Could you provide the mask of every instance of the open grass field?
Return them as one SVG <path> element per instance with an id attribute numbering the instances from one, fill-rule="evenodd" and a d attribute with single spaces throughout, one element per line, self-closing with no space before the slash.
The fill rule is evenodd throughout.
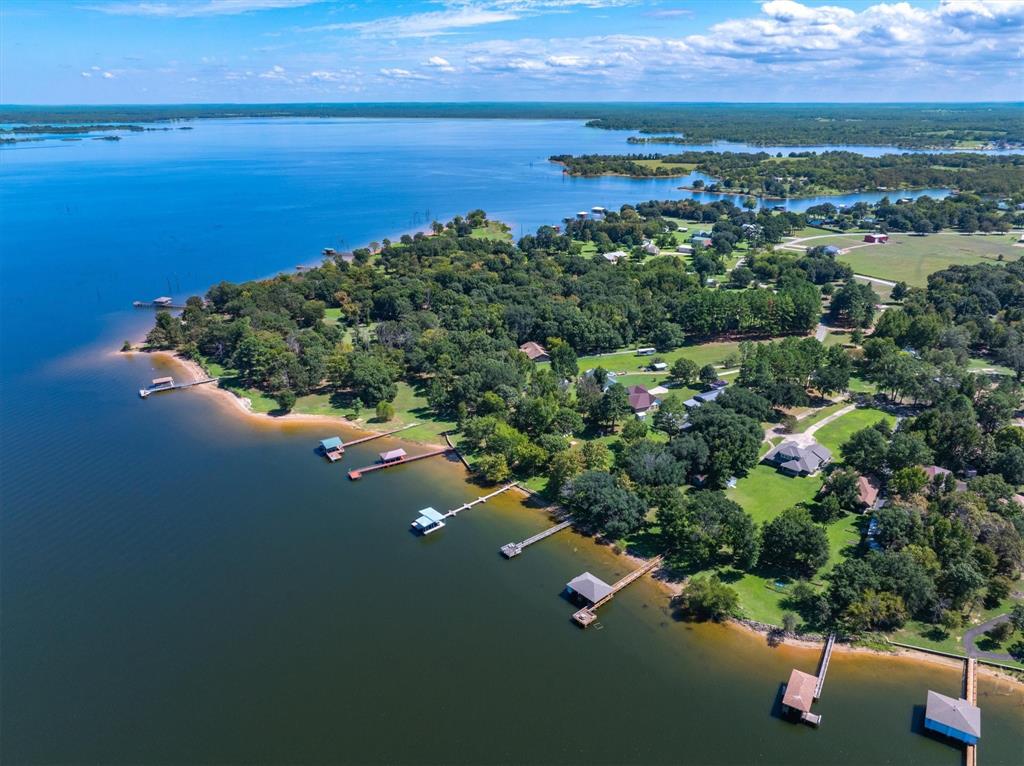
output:
<path id="1" fill-rule="evenodd" d="M 670 365 L 676 359 L 684 357 L 691 359 L 701 366 L 708 364 L 720 365 L 731 355 L 738 355 L 739 343 L 730 342 L 716 342 L 697 345 L 687 345 L 674 350 L 649 356 L 636 356 L 635 348 L 606 354 L 582 356 L 577 360 L 581 371 L 600 366 L 609 371 L 630 373 L 643 370 L 650 364 L 653 357 L 658 357 Z M 655 385 L 654 380 L 661 379 L 656 376 L 648 376 L 651 385 Z"/>
<path id="2" fill-rule="evenodd" d="M 984 262 L 997 263 L 1000 255 L 1005 261 L 1016 260 L 1024 254 L 1024 248 L 1014 247 L 1018 235 L 1013 234 L 987 235 L 966 235 L 948 232 L 942 232 L 924 237 L 906 234 L 892 234 L 888 244 L 861 247 L 840 255 L 839 260 L 849 264 L 856 273 L 894 281 L 904 281 L 911 286 L 927 286 L 927 275 L 954 265 L 964 265 Z M 841 247 L 849 247 L 851 238 L 836 237 L 836 242 L 813 240 L 806 245 L 835 244 Z"/>
<path id="3" fill-rule="evenodd" d="M 513 238 L 510 228 L 505 224 L 498 221 L 488 220 L 485 226 L 473 229 L 470 235 L 472 238 L 483 239 L 492 239 L 502 241 L 511 242 Z"/>
<path id="4" fill-rule="evenodd" d="M 696 166 L 695 163 L 672 163 L 659 159 L 653 159 L 649 160 L 635 160 L 635 163 L 651 170 L 660 170 L 662 169 L 676 173 L 681 176 L 687 175 L 693 171 Z"/>
<path id="5" fill-rule="evenodd" d="M 895 425 L 895 416 L 872 408 L 858 408 L 835 420 L 819 429 L 814 435 L 818 442 L 832 451 L 834 458 L 838 460 L 839 448 L 855 432 L 883 420 L 891 426 Z"/>

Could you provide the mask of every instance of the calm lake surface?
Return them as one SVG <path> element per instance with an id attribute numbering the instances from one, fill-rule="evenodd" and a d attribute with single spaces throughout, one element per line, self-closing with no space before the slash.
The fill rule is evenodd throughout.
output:
<path id="1" fill-rule="evenodd" d="M 354 247 L 477 207 L 526 231 L 589 207 L 680 196 L 680 180 L 569 179 L 545 160 L 552 153 L 625 151 L 623 136 L 566 122 L 270 120 L 197 122 L 195 130 L 134 134 L 121 141 L 45 142 L 0 150 L 0 629 L 0 761 L 7 763 L 717 763 L 958 764 L 960 751 L 918 733 L 927 688 L 956 694 L 958 671 L 886 658 L 836 655 L 818 710 L 824 719 L 818 731 L 777 718 L 778 690 L 793 666 L 813 670 L 817 652 L 765 646 L 763 639 L 718 626 L 681 624 L 670 617 L 664 592 L 647 580 L 633 586 L 602 611 L 599 629 L 578 631 L 559 592 L 581 570 L 615 579 L 628 565 L 586 539 L 563 533 L 506 562 L 496 548 L 545 527 L 547 520 L 509 495 L 465 513 L 429 539 L 411 537 L 407 526 L 421 507 L 451 508 L 480 493 L 458 466 L 439 458 L 349 482 L 344 470 L 372 461 L 382 442 L 351 450 L 341 465 L 329 465 L 312 453 L 323 426 L 258 424 L 232 416 L 213 393 L 183 392 L 140 401 L 134 392 L 161 367 L 149 357 L 111 354 L 125 337 L 139 337 L 153 315 L 128 308 L 131 299 L 200 293 L 216 280 L 256 278 L 314 260 L 323 246 Z M 979 755 L 985 764 L 1018 764 L 1023 760 L 1024 698 L 1019 688 L 983 679 L 984 734 Z"/>

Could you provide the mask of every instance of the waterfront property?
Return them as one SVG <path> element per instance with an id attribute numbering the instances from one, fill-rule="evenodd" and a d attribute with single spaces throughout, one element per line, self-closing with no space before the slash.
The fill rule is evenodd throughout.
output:
<path id="1" fill-rule="evenodd" d="M 924 724 L 926 729 L 970 745 L 976 745 L 981 734 L 980 708 L 963 698 L 957 699 L 929 690 L 927 694 L 927 700 Z"/>
<path id="2" fill-rule="evenodd" d="M 214 382 L 218 379 L 213 377 L 182 383 L 175 383 L 172 377 L 168 376 L 153 379 L 150 386 L 139 390 L 139 397 L 146 398 L 151 394 L 166 391 L 188 388 L 208 383 Z"/>
<path id="3" fill-rule="evenodd" d="M 819 699 L 821 695 L 836 638 L 834 634 L 830 634 L 825 643 L 819 663 L 817 675 L 813 675 L 796 669 L 792 670 L 789 680 L 786 685 L 782 703 L 784 710 L 794 714 L 798 714 L 800 721 L 816 726 L 821 723 L 821 716 L 811 712 L 812 703 Z"/>
<path id="4" fill-rule="evenodd" d="M 519 542 L 511 542 L 504 545 L 500 548 L 500 552 L 508 559 L 515 557 L 522 553 L 525 548 L 570 527 L 573 524 L 570 518 L 551 527 L 533 535 Z"/>
<path id="5" fill-rule="evenodd" d="M 437 456 L 454 452 L 451 447 L 440 447 L 427 452 L 407 457 L 405 450 L 397 449 L 380 453 L 378 463 L 349 471 L 348 476 L 353 481 L 361 478 L 363 474 Z"/>
<path id="6" fill-rule="evenodd" d="M 582 601 L 586 605 L 593 605 L 612 593 L 612 586 L 589 572 L 584 572 L 568 582 L 566 588 L 570 596 L 578 601 Z"/>
<path id="7" fill-rule="evenodd" d="M 819 444 L 813 443 L 808 446 L 802 446 L 794 441 L 788 441 L 768 452 L 762 461 L 773 466 L 782 473 L 789 476 L 809 476 L 816 473 L 831 461 L 832 457 L 831 451 Z"/>
<path id="8" fill-rule="evenodd" d="M 407 456 L 407 454 L 404 449 L 399 448 L 379 453 L 379 459 L 381 463 L 390 463 L 405 460 Z"/>
<path id="9" fill-rule="evenodd" d="M 431 507 L 427 507 L 420 511 L 420 516 L 412 522 L 411 527 L 422 535 L 426 535 L 445 527 L 444 515 Z"/>

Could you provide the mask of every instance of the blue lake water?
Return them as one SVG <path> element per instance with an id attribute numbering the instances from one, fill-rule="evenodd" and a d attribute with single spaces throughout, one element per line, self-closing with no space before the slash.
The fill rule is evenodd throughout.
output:
<path id="1" fill-rule="evenodd" d="M 538 530 L 546 521 L 509 498 L 468 512 L 427 541 L 411 538 L 407 525 L 421 506 L 452 507 L 479 493 L 456 465 L 428 461 L 352 483 L 311 451 L 324 426 L 261 426 L 225 416 L 221 401 L 193 391 L 139 401 L 135 390 L 162 368 L 149 358 L 113 355 L 122 339 L 141 336 L 153 314 L 129 308 L 132 299 L 200 293 L 219 279 L 251 279 L 315 260 L 323 246 L 354 247 L 480 207 L 524 232 L 590 207 L 681 196 L 679 180 L 571 179 L 546 160 L 550 154 L 623 151 L 623 135 L 563 122 L 324 120 L 198 121 L 194 130 L 130 134 L 123 141 L 31 142 L 0 150 L 0 598 L 2 605 L 0 762 L 21 763 L 677 763 L 683 753 L 701 763 L 958 763 L 958 750 L 920 735 L 914 718 L 928 688 L 955 693 L 957 671 L 865 658 L 834 659 L 819 732 L 781 722 L 773 713 L 779 684 L 793 666 L 814 668 L 814 652 L 764 649 L 763 639 L 673 621 L 661 590 L 641 582 L 601 613 L 605 628 L 581 633 L 567 620 L 572 609 L 557 596 L 564 582 L 585 568 L 612 579 L 625 564 L 584 539 L 564 533 L 508 563 L 496 555 L 497 546 Z M 1019 763 L 1020 691 L 985 681 L 985 763 Z M 351 466 L 372 460 L 377 442 L 345 455 Z"/>

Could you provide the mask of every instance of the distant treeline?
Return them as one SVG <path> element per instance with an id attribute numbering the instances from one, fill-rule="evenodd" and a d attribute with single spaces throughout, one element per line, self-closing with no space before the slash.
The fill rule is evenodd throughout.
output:
<path id="1" fill-rule="evenodd" d="M 21 125 L 10 128 L 0 128 L 0 134 L 26 134 L 30 135 L 49 134 L 75 135 L 103 131 L 116 131 L 141 132 L 155 130 L 167 130 L 171 128 L 151 128 L 129 124 L 124 125 L 110 124 L 68 125 L 45 125 L 33 124 L 31 125 Z"/>
<path id="2" fill-rule="evenodd" d="M 964 142 L 980 142 L 988 144 L 1024 144 L 1024 105 L 1016 104 L 861 104 L 839 105 L 805 104 L 727 105 L 694 104 L 657 110 L 637 110 L 631 113 L 610 114 L 590 121 L 588 126 L 616 130 L 636 130 L 646 134 L 679 134 L 672 137 L 657 137 L 654 141 L 676 141 L 690 144 L 729 141 L 764 145 L 841 144 L 892 145 L 907 148 L 961 148 Z"/>
<path id="3" fill-rule="evenodd" d="M 764 196 L 789 197 L 821 193 L 884 189 L 927 188 L 951 188 L 978 193 L 1010 195 L 1024 192 L 1024 155 L 985 155 L 974 153 L 939 154 L 890 154 L 870 158 L 853 152 L 791 152 L 786 157 L 764 153 L 702 152 L 691 151 L 677 154 L 552 156 L 550 160 L 563 164 L 570 174 L 588 176 L 619 174 L 644 177 L 681 175 L 691 167 L 718 180 L 707 189 Z M 658 160 L 660 164 L 651 165 L 650 160 Z"/>
<path id="4" fill-rule="evenodd" d="M 678 134 L 667 139 L 690 143 L 724 140 L 766 145 L 846 144 L 889 145 L 912 148 L 957 148 L 968 142 L 1024 144 L 1024 108 L 1019 104 L 892 104 L 876 105 L 652 103 L 547 103 L 525 102 L 485 103 L 423 103 L 204 104 L 107 106 L 0 106 L 0 123 L 145 122 L 211 118 L 258 117 L 326 117 L 548 119 L 588 120 L 588 126 L 607 129 L 636 130 L 646 134 Z"/>

